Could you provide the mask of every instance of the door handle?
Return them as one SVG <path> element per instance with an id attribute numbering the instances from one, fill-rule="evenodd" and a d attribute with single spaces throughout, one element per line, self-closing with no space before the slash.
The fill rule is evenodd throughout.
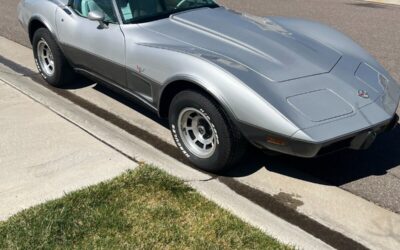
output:
<path id="1" fill-rule="evenodd" d="M 63 8 L 63 11 L 69 15 L 73 14 L 72 13 L 68 8 Z"/>

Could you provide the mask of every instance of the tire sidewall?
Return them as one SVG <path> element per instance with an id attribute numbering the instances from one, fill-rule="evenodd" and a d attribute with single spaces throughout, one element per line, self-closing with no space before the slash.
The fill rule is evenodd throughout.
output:
<path id="1" fill-rule="evenodd" d="M 34 56 L 35 63 L 39 72 L 44 79 L 50 84 L 53 85 L 57 85 L 58 79 L 60 78 L 61 70 L 61 64 L 60 59 L 57 52 L 57 46 L 49 31 L 44 28 L 40 28 L 42 29 L 37 30 L 34 35 L 32 44 Z M 45 73 L 41 67 L 39 62 L 38 55 L 38 44 L 42 39 L 46 42 L 50 49 L 53 55 L 54 65 L 54 74 L 50 76 Z"/>
<path id="2" fill-rule="evenodd" d="M 185 156 L 198 167 L 204 170 L 212 172 L 220 172 L 225 166 L 230 148 L 229 132 L 225 123 L 217 109 L 206 99 L 196 96 L 199 98 L 191 98 L 191 95 L 184 94 L 179 98 L 175 98 L 171 105 L 169 119 L 171 132 L 176 144 Z M 208 158 L 199 158 L 188 150 L 182 139 L 178 130 L 179 114 L 186 108 L 193 108 L 199 110 L 210 123 L 213 130 L 216 136 L 216 148 L 212 156 Z"/>

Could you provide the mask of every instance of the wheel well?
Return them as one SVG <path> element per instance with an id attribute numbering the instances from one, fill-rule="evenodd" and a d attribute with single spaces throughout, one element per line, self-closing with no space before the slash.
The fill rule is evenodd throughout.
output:
<path id="1" fill-rule="evenodd" d="M 169 108 L 173 98 L 180 92 L 186 90 L 195 90 L 200 92 L 204 94 L 219 104 L 218 100 L 214 97 L 207 91 L 203 88 L 194 83 L 186 81 L 176 81 L 171 83 L 163 90 L 159 105 L 159 112 L 160 116 L 164 118 L 168 118 Z"/>
<path id="2" fill-rule="evenodd" d="M 29 27 L 29 37 L 31 44 L 33 40 L 33 37 L 36 31 L 41 28 L 47 28 L 45 24 L 42 22 L 38 20 L 34 20 L 30 22 Z"/>

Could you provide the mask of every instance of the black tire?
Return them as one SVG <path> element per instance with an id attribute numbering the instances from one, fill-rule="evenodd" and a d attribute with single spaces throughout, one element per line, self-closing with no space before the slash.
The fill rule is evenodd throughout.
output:
<path id="1" fill-rule="evenodd" d="M 169 116 L 170 128 L 174 139 L 178 147 L 189 160 L 197 167 L 208 172 L 219 173 L 226 171 L 239 161 L 245 153 L 247 146 L 247 142 L 229 119 L 222 109 L 215 101 L 206 94 L 192 90 L 186 90 L 177 94 L 172 101 L 169 110 Z M 181 113 L 189 108 L 192 108 L 201 111 L 215 130 L 213 130 L 217 136 L 217 141 L 215 151 L 208 158 L 201 158 L 197 156 L 186 146 L 179 130 L 178 122 Z"/>
<path id="2" fill-rule="evenodd" d="M 54 39 L 49 31 L 45 28 L 40 28 L 34 33 L 32 45 L 34 54 L 35 62 L 40 73 L 45 80 L 47 82 L 51 85 L 57 87 L 62 87 L 73 81 L 76 77 L 76 73 L 69 64 L 62 52 L 57 43 Z M 47 74 L 40 64 L 38 54 L 38 45 L 41 40 L 44 40 L 50 49 L 52 53 L 54 64 L 54 74 Z"/>

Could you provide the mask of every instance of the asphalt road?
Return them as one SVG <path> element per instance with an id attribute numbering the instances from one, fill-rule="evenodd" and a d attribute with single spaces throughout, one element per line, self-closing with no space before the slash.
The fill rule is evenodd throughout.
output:
<path id="1" fill-rule="evenodd" d="M 288 167 L 295 170 L 283 173 L 298 178 L 309 178 L 302 174 L 303 172 L 318 178 L 306 179 L 311 182 L 321 180 L 321 182 L 340 187 L 400 214 L 400 127 L 391 133 L 381 136 L 370 150 L 361 152 L 353 152 L 347 151 L 330 156 L 311 160 L 306 160 L 289 157 L 266 157 L 258 152 L 254 152 L 248 157 L 249 161 L 232 175 L 238 176 L 250 174 L 260 168 L 265 167 L 272 171 L 280 172 Z M 369 51 L 387 68 L 396 79 L 400 82 L 400 73 L 398 69 L 400 65 L 400 7 L 388 5 L 382 5 L 367 3 L 363 1 L 327 0 L 223 0 L 219 2 L 230 8 L 262 16 L 274 15 L 304 18 L 326 23 L 347 34 Z M 2 0 L 0 8 L 0 35 L 24 45 L 29 46 L 27 37 L 16 20 L 16 8 L 18 1 L 12 0 Z"/>

